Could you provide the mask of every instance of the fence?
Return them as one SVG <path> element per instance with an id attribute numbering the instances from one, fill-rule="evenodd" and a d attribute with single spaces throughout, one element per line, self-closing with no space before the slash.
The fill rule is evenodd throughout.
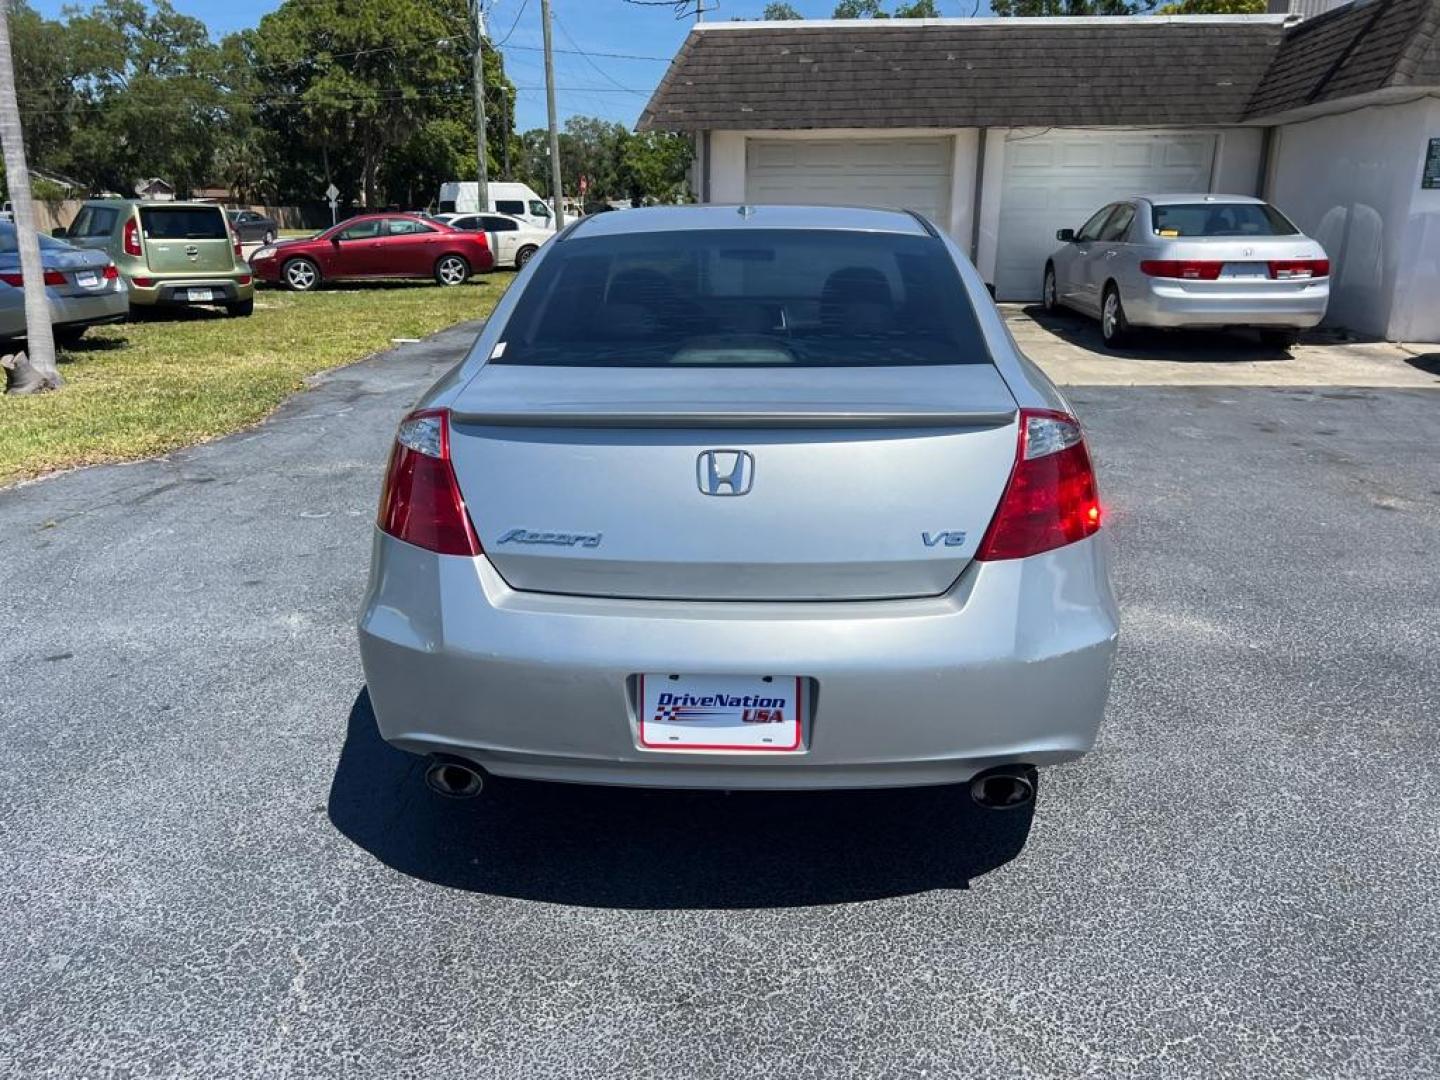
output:
<path id="1" fill-rule="evenodd" d="M 228 209 L 249 209 L 270 217 L 283 229 L 319 229 L 331 225 L 331 217 L 328 203 L 321 203 L 281 206 L 222 204 Z M 68 227 L 78 213 L 85 200 L 78 199 L 36 200 L 37 225 L 42 233 L 48 234 L 57 228 Z M 342 210 L 341 217 L 351 215 L 354 210 Z"/>

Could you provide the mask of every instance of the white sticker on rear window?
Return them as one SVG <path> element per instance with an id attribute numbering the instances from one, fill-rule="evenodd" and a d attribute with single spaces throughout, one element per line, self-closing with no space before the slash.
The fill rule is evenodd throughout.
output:
<path id="1" fill-rule="evenodd" d="M 506 341 L 499 341 L 494 347 L 490 355 L 489 359 L 496 360 L 502 357 L 506 348 Z"/>

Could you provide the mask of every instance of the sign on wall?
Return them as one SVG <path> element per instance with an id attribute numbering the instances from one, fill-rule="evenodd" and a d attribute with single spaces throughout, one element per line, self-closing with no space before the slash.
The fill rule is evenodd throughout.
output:
<path id="1" fill-rule="evenodd" d="M 1440 189 L 1440 138 L 1430 138 L 1422 179 L 1422 189 Z"/>

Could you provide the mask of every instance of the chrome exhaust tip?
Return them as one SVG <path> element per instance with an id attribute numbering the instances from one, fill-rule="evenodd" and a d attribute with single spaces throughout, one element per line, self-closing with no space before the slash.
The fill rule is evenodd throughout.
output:
<path id="1" fill-rule="evenodd" d="M 444 797 L 454 799 L 469 799 L 478 796 L 484 789 L 484 774 L 478 767 L 464 760 L 448 757 L 436 757 L 430 762 L 425 771 L 424 777 L 426 785 L 433 792 Z"/>
<path id="2" fill-rule="evenodd" d="M 1033 767 L 1024 765 L 1008 765 L 987 770 L 974 777 L 970 782 L 970 794 L 973 801 L 980 807 L 991 810 L 1009 810 L 1022 808 L 1033 803 L 1036 791 L 1036 775 Z"/>

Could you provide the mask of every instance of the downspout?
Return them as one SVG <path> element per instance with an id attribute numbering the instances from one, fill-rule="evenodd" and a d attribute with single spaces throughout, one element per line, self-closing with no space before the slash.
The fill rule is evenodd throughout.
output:
<path id="1" fill-rule="evenodd" d="M 969 256 L 973 265 L 978 261 L 978 246 L 980 237 L 983 183 L 987 145 L 988 129 L 981 127 L 978 135 L 973 192 L 971 234 L 969 249 Z"/>
<path id="2" fill-rule="evenodd" d="M 701 184 L 702 189 L 700 202 L 708 205 L 711 201 L 711 131 L 707 128 L 701 134 L 702 151 Z"/>
<path id="3" fill-rule="evenodd" d="M 1271 160 L 1275 152 L 1277 128 L 1268 126 L 1263 129 L 1261 150 L 1255 183 L 1255 192 L 1258 197 L 1269 201 L 1269 190 L 1272 168 Z"/>

